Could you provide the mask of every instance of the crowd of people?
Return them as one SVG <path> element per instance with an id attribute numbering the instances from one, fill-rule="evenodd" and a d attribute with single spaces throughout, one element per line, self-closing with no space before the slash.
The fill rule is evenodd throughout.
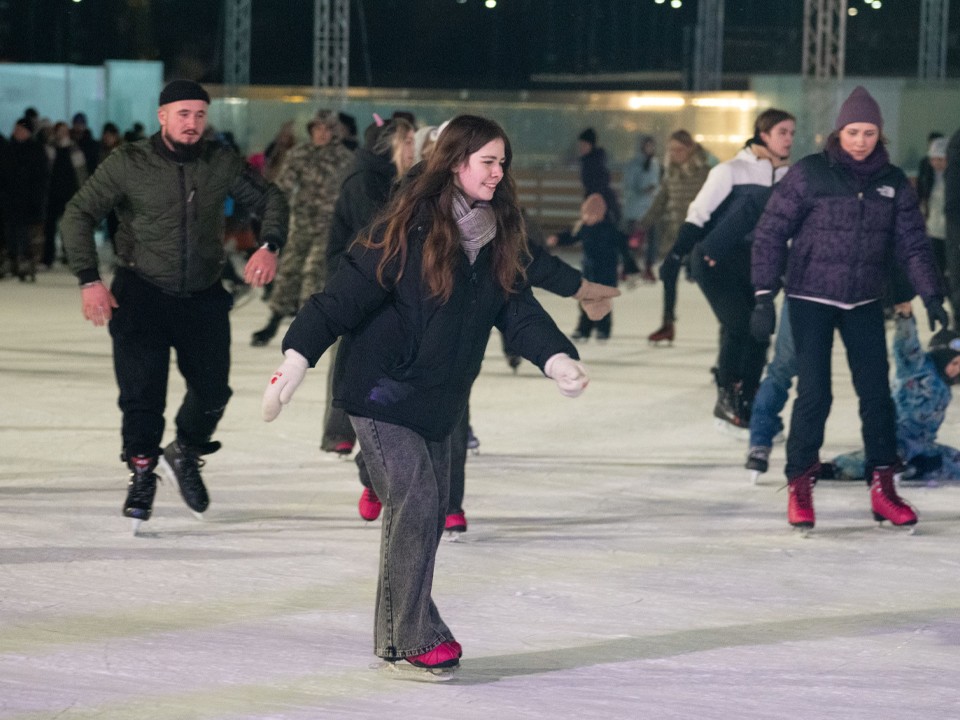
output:
<path id="1" fill-rule="evenodd" d="M 102 128 L 99 140 L 94 137 L 84 113 L 76 113 L 69 124 L 63 120 L 54 121 L 40 115 L 36 108 L 28 107 L 15 123 L 8 136 L 0 135 L 0 216 L 3 241 L 0 245 L 0 278 L 15 277 L 22 281 L 35 281 L 38 271 L 49 270 L 56 262 L 65 260 L 58 238 L 59 226 L 66 204 L 107 155 L 124 141 L 131 142 L 144 138 L 144 126 L 139 122 L 122 134 L 114 123 L 106 122 Z M 116 217 L 110 216 L 102 229 L 109 238 L 116 229 Z"/>
<path id="2" fill-rule="evenodd" d="M 823 150 L 791 163 L 795 116 L 775 107 L 757 115 L 753 134 L 734 158 L 719 163 L 683 128 L 668 136 L 662 163 L 655 137 L 641 135 L 618 192 L 595 130 L 586 128 L 577 139 L 583 198 L 578 223 L 544 239 L 518 199 L 511 171 L 514 150 L 504 129 L 492 119 L 460 114 L 437 126 L 420 125 L 408 111 L 374 117 L 360 135 L 354 117 L 322 108 L 301 129 L 286 122 L 265 150 L 244 158 L 228 133 L 215 134 L 207 121 L 209 94 L 195 81 L 173 80 L 158 98 L 159 131 L 148 137 L 107 125 L 97 143 L 79 113 L 71 125 L 42 123 L 28 111 L 0 146 L 5 272 L 29 281 L 58 258 L 56 240 L 79 283 L 82 315 L 96 326 L 109 326 L 121 413 L 121 457 L 130 475 L 122 511 L 136 526 L 150 519 L 159 472 L 173 480 L 191 511 L 201 515 L 211 502 L 201 471 L 230 396 L 230 314 L 238 289 L 262 291 L 269 315 L 250 345 L 266 347 L 290 318 L 280 346 L 283 358 L 263 394 L 263 418 L 273 422 L 323 355 L 330 365 L 320 450 L 355 458 L 361 486 L 358 511 L 366 521 L 383 517 L 373 651 L 389 664 L 440 673 L 456 668 L 463 651 L 432 600 L 432 579 L 439 540 L 468 528 L 463 505 L 471 391 L 493 327 L 502 333 L 507 362 L 531 361 L 569 397 L 577 397 L 589 383 L 575 343 L 612 338 L 612 300 L 624 278 L 663 282 L 662 325 L 649 336 L 650 343 L 674 342 L 677 281 L 685 267 L 719 321 L 714 417 L 720 428 L 750 439 L 746 468 L 765 473 L 794 377 L 798 384 L 786 442 L 787 520 L 797 528 L 814 527 L 813 487 L 818 480 L 835 474 L 866 480 L 874 519 L 910 528 L 919 515 L 897 492 L 900 478 L 960 480 L 960 452 L 935 442 L 960 366 L 960 138 L 931 137 L 928 158 L 914 185 L 886 153 L 882 111 L 862 86 L 844 102 Z M 827 463 L 819 457 L 831 403 L 831 357 L 835 329 L 845 346 L 859 404 L 864 449 Z M 534 286 L 580 302 L 574 332 L 565 335 L 532 296 Z M 174 419 L 175 438 L 163 446 L 171 349 L 188 388 Z M 919 294 L 935 335 L 927 352 L 921 349 L 910 303 Z M 116 257 L 109 285 L 101 278 L 96 232 L 109 237 Z M 251 239 L 237 247 L 224 243 L 231 217 L 249 222 Z M 885 326 L 895 316 L 896 377 L 891 394 Z M 580 269 L 549 253 L 550 247 L 578 243 L 583 250 Z M 953 305 L 954 331 L 943 302 Z M 774 299 L 782 290 L 779 324 Z M 242 253 L 239 272 L 229 254 Z"/>

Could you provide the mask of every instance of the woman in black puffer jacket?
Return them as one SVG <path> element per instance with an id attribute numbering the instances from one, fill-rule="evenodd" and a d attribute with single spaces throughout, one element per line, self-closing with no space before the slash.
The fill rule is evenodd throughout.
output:
<path id="1" fill-rule="evenodd" d="M 396 667 L 414 666 L 434 671 L 458 666 L 461 649 L 432 601 L 432 583 L 437 547 L 444 530 L 450 483 L 451 432 L 465 409 L 471 385 L 478 374 L 492 327 L 497 325 L 514 349 L 556 380 L 563 394 L 576 397 L 588 383 L 575 349 L 533 297 L 524 268 L 529 259 L 524 229 L 509 169 L 512 153 L 504 131 L 495 122 L 474 116 L 458 116 L 444 130 L 422 173 L 401 187 L 382 216 L 350 247 L 334 277 L 301 308 L 282 342 L 286 360 L 275 373 L 264 396 L 264 419 L 273 420 L 306 374 L 338 336 L 343 336 L 334 378 L 334 404 L 350 414 L 375 491 L 383 504 L 380 570 L 375 619 L 375 653 Z"/>
<path id="2" fill-rule="evenodd" d="M 752 254 L 752 279 L 758 297 L 750 328 L 756 336 L 766 339 L 775 327 L 773 297 L 782 284 L 787 295 L 797 357 L 798 387 L 787 444 L 788 514 L 789 524 L 806 529 L 814 525 L 812 490 L 819 468 L 819 451 L 832 401 L 830 365 L 834 332 L 837 328 L 846 348 L 854 386 L 858 396 L 874 519 L 900 525 L 915 525 L 917 513 L 896 494 L 894 479 L 898 466 L 894 405 L 891 400 L 882 301 L 892 262 L 900 265 L 927 307 L 931 323 L 948 324 L 934 259 L 915 192 L 902 171 L 891 164 L 881 139 L 882 119 L 878 104 L 863 87 L 857 87 L 843 105 L 825 151 L 805 158 L 792 167 L 775 189 L 756 228 Z"/>

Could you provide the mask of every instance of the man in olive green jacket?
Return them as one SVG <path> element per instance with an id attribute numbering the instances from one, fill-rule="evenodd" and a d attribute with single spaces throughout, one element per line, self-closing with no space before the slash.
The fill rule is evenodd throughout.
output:
<path id="1" fill-rule="evenodd" d="M 245 266 L 245 281 L 257 288 L 271 281 L 276 273 L 277 255 L 286 238 L 288 208 L 281 190 L 266 182 L 233 150 L 203 139 L 210 97 L 199 84 L 186 80 L 173 80 L 160 93 L 158 115 L 161 131 L 145 140 L 123 145 L 108 156 L 69 202 L 60 228 L 71 269 L 80 281 L 83 315 L 97 327 L 109 323 L 122 419 L 123 458 L 131 472 L 123 513 L 137 526 L 151 516 L 158 467 L 177 482 L 185 502 L 196 515 L 205 511 L 210 501 L 199 470 L 204 461 L 199 456 L 217 451 L 220 445 L 211 439 L 232 392 L 228 384 L 231 298 L 219 281 L 226 261 L 223 244 L 224 202 L 227 196 L 258 210 L 262 218 L 261 245 Z M 115 241 L 118 265 L 109 291 L 100 279 L 93 229 L 110 210 L 115 210 L 120 222 Z M 176 438 L 161 451 L 171 347 L 176 351 L 178 366 L 188 389 L 176 417 Z"/>

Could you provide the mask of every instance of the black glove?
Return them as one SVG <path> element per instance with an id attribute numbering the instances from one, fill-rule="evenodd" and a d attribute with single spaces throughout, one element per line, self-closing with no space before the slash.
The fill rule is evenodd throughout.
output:
<path id="1" fill-rule="evenodd" d="M 767 292 L 755 296 L 755 303 L 750 320 L 750 332 L 754 339 L 759 343 L 765 344 L 769 342 L 770 337 L 774 332 L 776 324 L 776 317 L 773 293 Z"/>
<path id="2" fill-rule="evenodd" d="M 671 281 L 675 282 L 679 274 L 681 263 L 680 257 L 671 252 L 666 257 L 660 267 L 659 273 L 661 281 Z"/>
<path id="3" fill-rule="evenodd" d="M 943 300 L 940 296 L 935 296 L 925 300 L 925 304 L 928 315 L 929 325 L 931 332 L 936 331 L 936 324 L 938 321 L 945 330 L 949 324 L 949 317 L 946 311 L 943 307 Z"/>

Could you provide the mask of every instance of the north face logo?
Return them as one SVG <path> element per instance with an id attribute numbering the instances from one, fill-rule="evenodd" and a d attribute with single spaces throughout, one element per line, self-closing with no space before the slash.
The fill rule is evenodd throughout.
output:
<path id="1" fill-rule="evenodd" d="M 877 192 L 883 197 L 888 198 L 895 198 L 895 190 L 893 187 L 886 185 L 877 188 Z"/>

